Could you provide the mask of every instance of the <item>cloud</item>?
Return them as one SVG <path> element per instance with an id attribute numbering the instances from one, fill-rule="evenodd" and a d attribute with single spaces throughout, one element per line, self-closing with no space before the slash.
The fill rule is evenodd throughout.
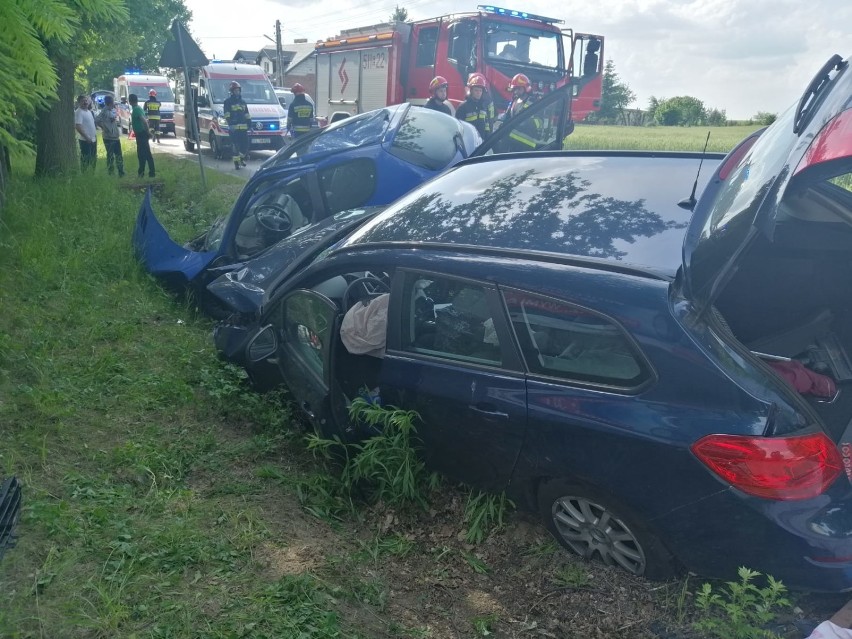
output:
<path id="1" fill-rule="evenodd" d="M 522 7 L 526 11 L 565 19 L 564 26 L 577 32 L 602 34 L 606 37 L 604 58 L 614 60 L 616 71 L 638 96 L 637 106 L 644 107 L 649 97 L 695 96 L 710 106 L 726 109 L 729 117 L 746 118 L 759 111 L 779 112 L 797 99 L 819 67 L 833 54 L 850 55 L 852 4 L 849 0 L 820 0 L 809 2 L 798 0 L 610 0 L 582 5 L 555 5 L 545 0 L 525 0 Z M 456 0 L 413 0 L 403 3 L 381 0 L 354 3 L 334 0 L 306 5 L 298 0 L 255 0 L 245 18 L 226 4 L 207 0 L 185 0 L 194 15 L 191 30 L 202 38 L 202 47 L 208 52 L 225 58 L 238 49 L 258 49 L 269 44 L 262 34 L 273 35 L 276 17 L 282 20 L 284 39 L 288 42 L 300 36 L 312 41 L 333 36 L 342 29 L 379 23 L 388 18 L 397 4 L 405 7 L 413 20 L 475 9 L 476 2 L 462 8 Z"/>

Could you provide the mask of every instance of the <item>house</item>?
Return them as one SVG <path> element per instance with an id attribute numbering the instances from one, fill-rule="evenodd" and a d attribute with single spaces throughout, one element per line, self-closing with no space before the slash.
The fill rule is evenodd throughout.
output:
<path id="1" fill-rule="evenodd" d="M 234 61 L 240 63 L 253 64 L 257 64 L 258 51 L 241 50 L 237 50 L 232 59 Z"/>
<path id="2" fill-rule="evenodd" d="M 284 80 L 284 86 L 289 87 L 300 82 L 310 96 L 316 95 L 316 57 L 314 53 L 315 45 L 302 39 L 290 44 L 283 45 L 283 49 L 287 49 L 289 56 L 289 65 L 285 67 Z"/>

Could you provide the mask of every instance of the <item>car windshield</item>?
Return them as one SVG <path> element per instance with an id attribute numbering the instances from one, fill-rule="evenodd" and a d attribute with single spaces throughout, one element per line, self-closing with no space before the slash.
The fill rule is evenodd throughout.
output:
<path id="1" fill-rule="evenodd" d="M 165 85 L 135 85 L 131 87 L 131 92 L 136 93 L 142 100 L 142 95 L 146 100 L 151 90 L 156 91 L 157 100 L 161 102 L 174 102 L 174 95 L 170 87 Z"/>
<path id="2" fill-rule="evenodd" d="M 531 27 L 511 25 L 498 22 L 487 22 L 486 27 L 486 57 L 497 60 L 554 69 L 561 68 L 560 43 L 561 34 Z"/>
<path id="3" fill-rule="evenodd" d="M 246 104 L 277 104 L 279 103 L 272 86 L 267 80 L 259 79 L 239 79 L 242 97 Z M 208 85 L 215 103 L 223 103 L 229 96 L 229 86 L 234 79 L 229 78 L 223 79 L 210 79 Z"/>

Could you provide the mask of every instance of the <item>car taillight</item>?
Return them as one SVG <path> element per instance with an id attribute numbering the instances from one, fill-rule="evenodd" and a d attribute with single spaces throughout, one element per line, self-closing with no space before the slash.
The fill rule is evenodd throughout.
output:
<path id="1" fill-rule="evenodd" d="M 852 109 L 847 109 L 838 115 L 822 128 L 811 143 L 795 170 L 794 175 L 812 166 L 833 160 L 852 157 Z"/>
<path id="2" fill-rule="evenodd" d="M 822 493 L 842 472 L 842 460 L 836 445 L 822 432 L 803 436 L 776 438 L 754 437 L 729 435 L 708 435 L 692 445 L 691 450 L 700 460 L 723 479 L 745 493 L 772 500 L 799 500 L 812 498 Z"/>

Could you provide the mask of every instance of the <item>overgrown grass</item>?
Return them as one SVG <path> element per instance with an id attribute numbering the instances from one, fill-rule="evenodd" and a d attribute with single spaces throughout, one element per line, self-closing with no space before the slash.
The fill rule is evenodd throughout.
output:
<path id="1" fill-rule="evenodd" d="M 0 218 L 0 366 L 0 475 L 16 474 L 26 485 L 20 545 L 0 564 L 0 637 L 315 637 L 350 636 L 328 590 L 309 573 L 269 576 L 261 551 L 266 546 L 286 547 L 290 541 L 268 509 L 282 500 L 281 485 L 261 470 L 298 438 L 289 431 L 290 416 L 280 395 L 260 396 L 248 390 L 239 371 L 218 363 L 209 338 L 211 324 L 189 304 L 165 292 L 135 264 L 129 238 L 143 192 L 129 188 L 135 181 L 106 177 L 102 158 L 96 174 L 36 181 L 24 177 L 33 168 L 17 161 L 7 205 Z M 168 227 L 187 239 L 229 208 L 242 182 L 209 171 L 210 190 L 200 189 L 195 167 L 157 155 L 158 173 L 166 184 L 155 206 Z M 294 475 L 313 473 L 304 454 L 286 463 Z"/>

